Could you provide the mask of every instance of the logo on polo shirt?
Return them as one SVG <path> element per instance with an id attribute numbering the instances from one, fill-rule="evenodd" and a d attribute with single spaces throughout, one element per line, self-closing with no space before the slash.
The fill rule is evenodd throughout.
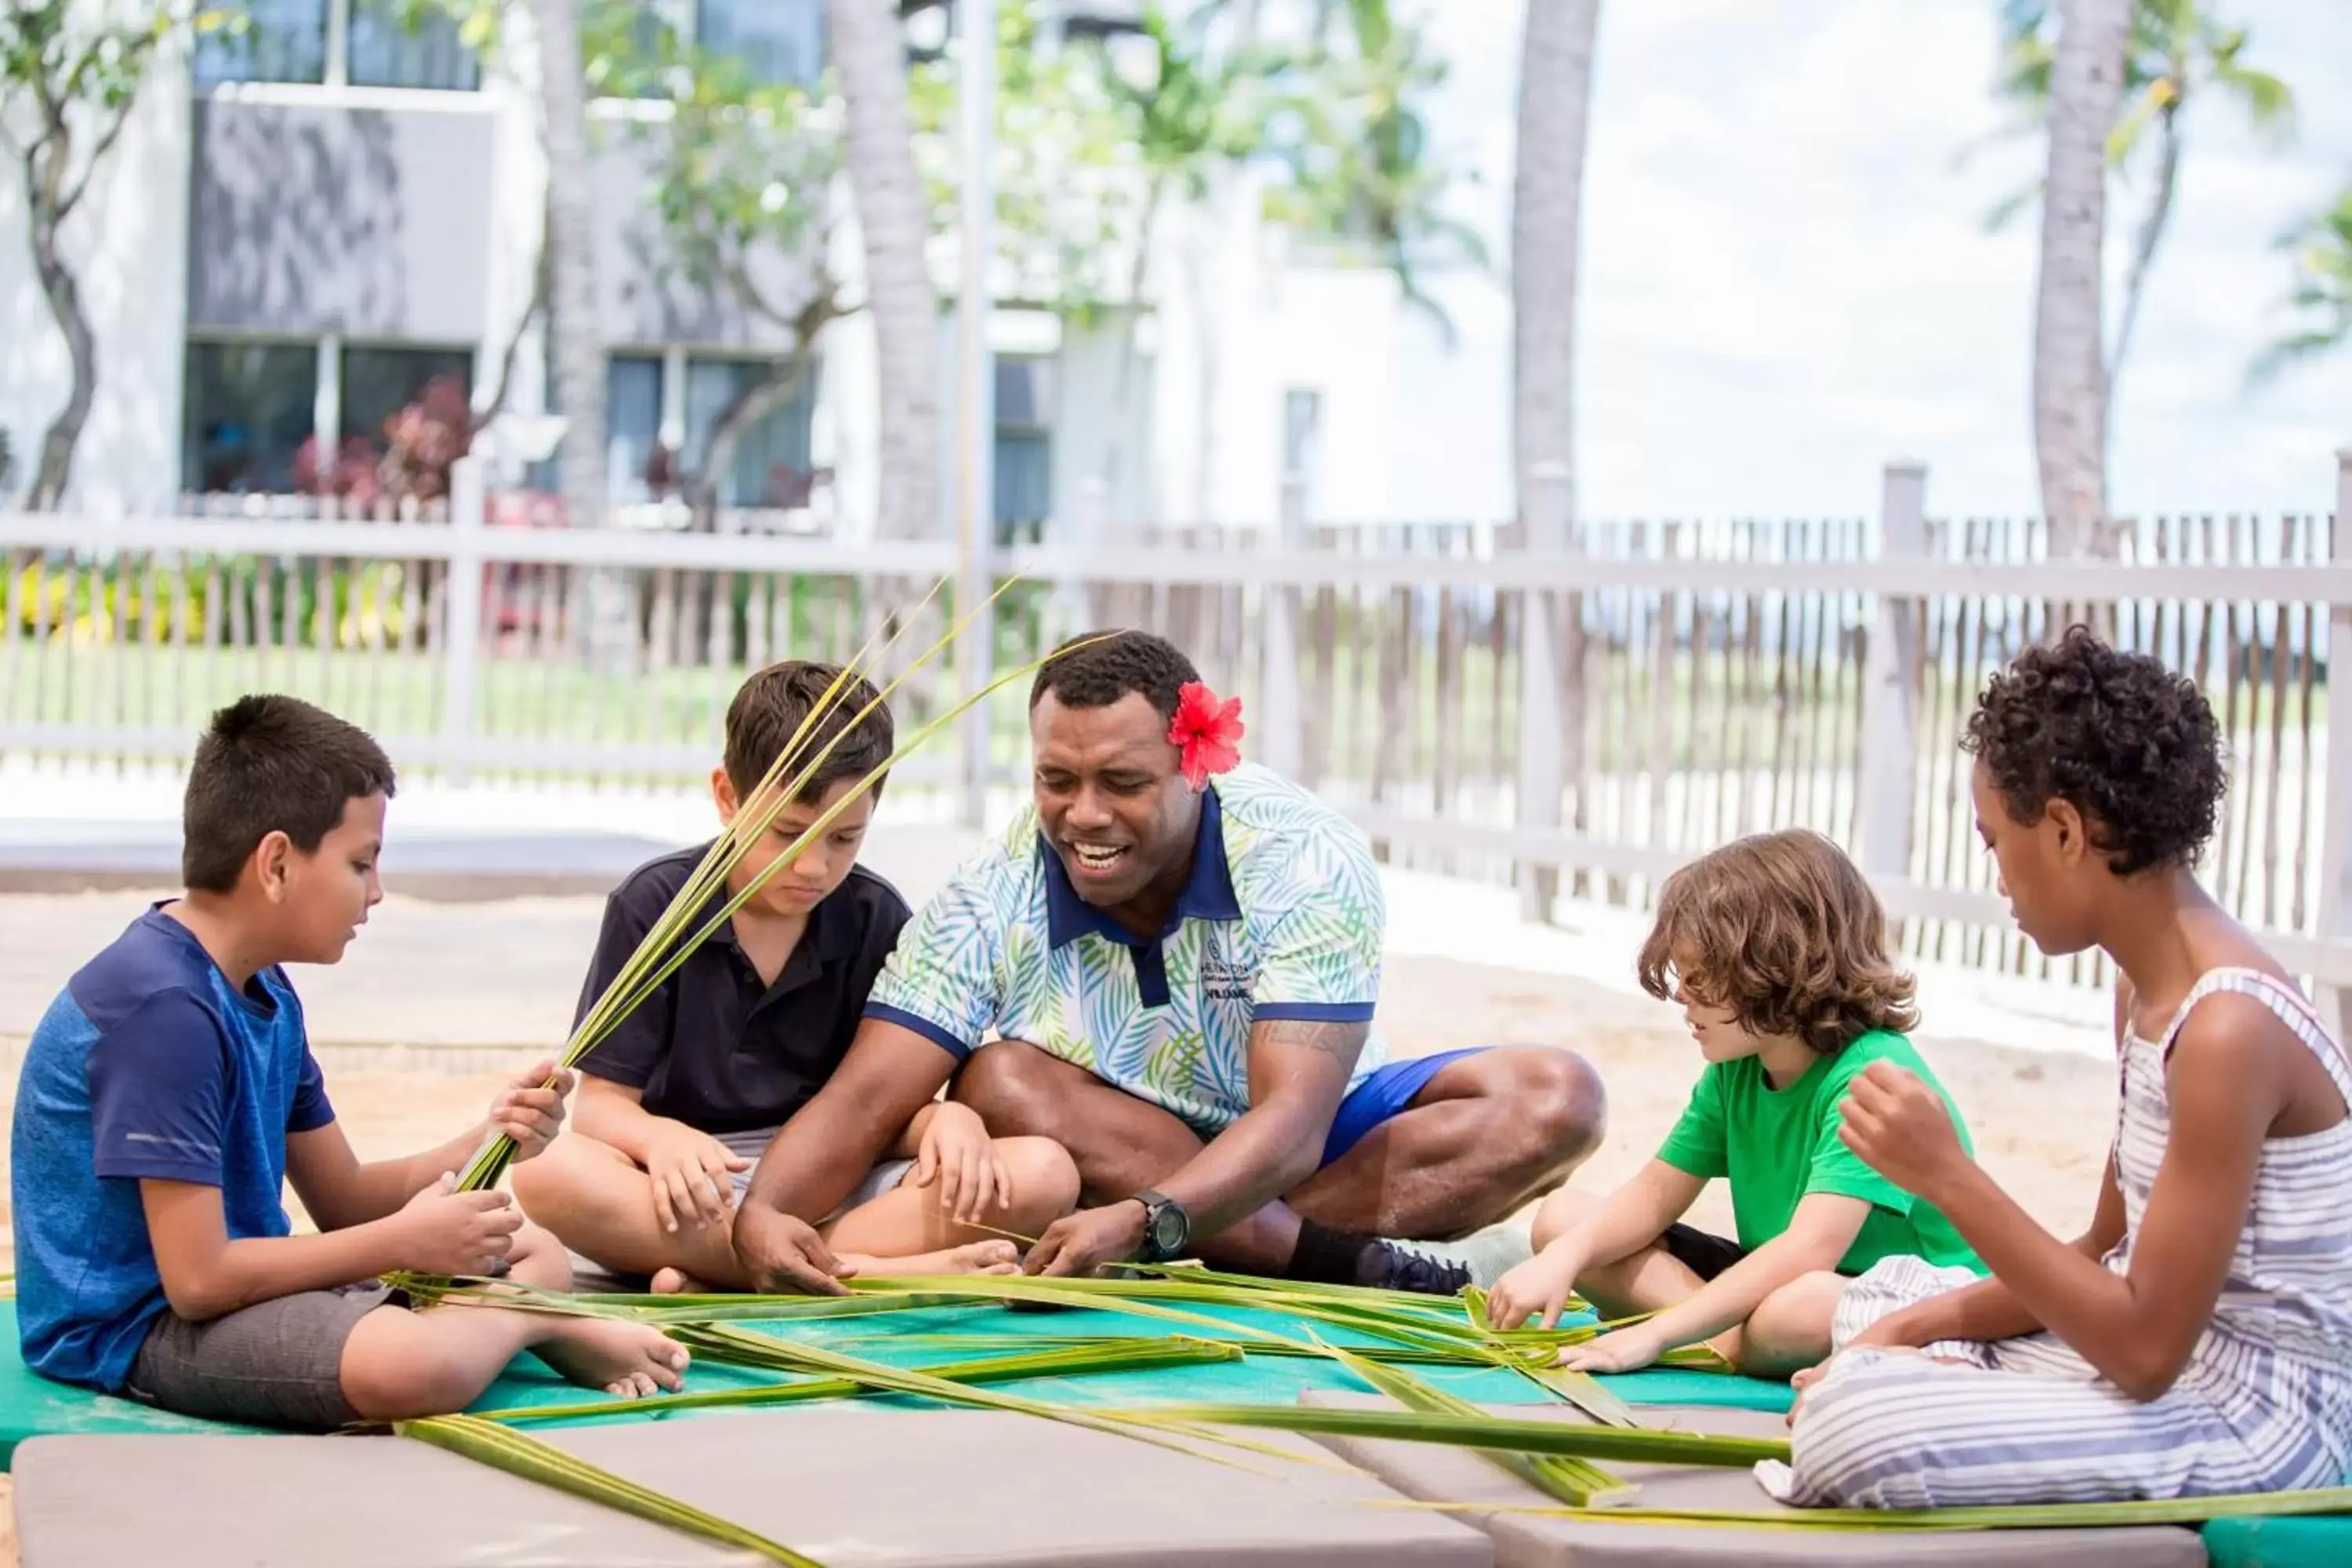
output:
<path id="1" fill-rule="evenodd" d="M 1253 974 L 1249 969 L 1234 963 L 1213 952 L 1203 954 L 1200 970 L 1200 983 L 1205 999 L 1212 1002 L 1249 1002 L 1252 998 Z"/>

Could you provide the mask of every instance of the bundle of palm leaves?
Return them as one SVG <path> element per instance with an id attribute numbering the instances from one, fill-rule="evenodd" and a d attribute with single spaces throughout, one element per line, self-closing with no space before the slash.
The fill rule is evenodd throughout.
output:
<path id="1" fill-rule="evenodd" d="M 1586 1323 L 1541 1331 L 1491 1330 L 1478 1302 L 1227 1275 L 1190 1265 L 1107 1279 L 976 1277 L 853 1280 L 851 1297 L 559 1295 L 483 1280 L 425 1286 L 429 1295 L 651 1323 L 690 1347 L 701 1362 L 778 1373 L 779 1382 L 724 1390 L 523 1407 L 404 1425 L 403 1430 L 547 1485 L 796 1564 L 808 1559 L 688 1507 L 656 1512 L 667 1502 L 517 1429 L 540 1421 L 898 1395 L 1058 1421 L 1221 1462 L 1331 1463 L 1244 1437 L 1247 1428 L 1447 1445 L 1473 1449 L 1555 1500 L 1547 1511 L 1592 1520 L 1779 1529 L 1958 1530 L 2186 1524 L 2223 1518 L 2352 1512 L 2352 1489 L 2164 1501 L 1895 1511 L 1839 1510 L 1643 1510 L 1637 1486 L 1606 1468 L 1607 1460 L 1738 1468 L 1790 1457 L 1787 1441 L 1649 1430 L 1594 1380 L 1549 1369 L 1558 1350 L 1622 1324 Z M 1360 1410 L 1273 1405 L 1056 1405 L 989 1385 L 1264 1359 L 1320 1358 L 1399 1406 Z M 1591 1425 L 1492 1414 L 1420 1376 L 1413 1368 L 1517 1373 L 1535 1397 L 1575 1404 Z M 869 1317 L 895 1351 L 936 1348 L 955 1357 L 915 1370 L 741 1325 L 835 1322 Z M 1144 1319 L 1155 1331 L 1043 1336 L 991 1331 L 987 1309 L 1014 1301 Z M 935 1327 L 941 1307 L 970 1312 L 972 1331 Z M 889 1333 L 890 1316 L 924 1313 L 922 1332 Z"/>

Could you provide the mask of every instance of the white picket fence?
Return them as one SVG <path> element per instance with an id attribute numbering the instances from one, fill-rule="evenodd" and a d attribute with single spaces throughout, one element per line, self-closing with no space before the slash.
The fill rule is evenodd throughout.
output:
<path id="1" fill-rule="evenodd" d="M 0 754 L 168 767 L 185 755 L 209 709 L 247 689 L 292 689 L 366 723 L 409 770 L 626 782 L 699 778 L 713 763 L 724 706 L 745 673 L 778 658 L 867 656 L 903 682 L 893 706 L 908 727 L 1066 636 L 1098 625 L 1149 626 L 1186 646 L 1211 680 L 1246 698 L 1252 753 L 1303 778 L 1361 822 L 1392 859 L 1458 874 L 1514 878 L 1536 916 L 1562 887 L 1638 904 L 1671 868 L 1738 833 L 1813 826 L 1855 850 L 1917 953 L 2095 982 L 2095 963 L 2044 964 L 2014 936 L 1973 837 L 1958 727 L 1983 676 L 2026 642 L 2087 615 L 2203 679 L 2230 734 L 2234 788 L 2208 874 L 2222 897 L 2318 984 L 2352 988 L 2352 727 L 2330 723 L 2329 653 L 2352 629 L 2352 454 L 2336 519 L 2157 519 L 2133 527 L 2118 561 L 2048 560 L 2035 524 L 1930 520 L 1921 469 L 1890 466 L 1878 518 L 1774 524 L 1570 524 L 1564 484 L 1538 484 L 1525 523 L 1310 529 L 1294 503 L 1276 525 L 1247 529 L 1078 527 L 1070 539 L 961 560 L 949 542 L 856 543 L 802 535 L 502 527 L 462 465 L 456 503 L 434 521 L 0 515 L 6 623 L 0 643 Z M 898 783 L 972 803 L 1026 776 L 1024 703 L 1017 691 L 986 703 L 957 745 L 916 760 Z M 1010 580 L 985 624 L 925 668 L 910 668 L 967 605 Z"/>

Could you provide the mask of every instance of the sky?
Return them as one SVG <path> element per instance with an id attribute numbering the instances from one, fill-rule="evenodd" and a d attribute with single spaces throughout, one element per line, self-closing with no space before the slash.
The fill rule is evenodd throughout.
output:
<path id="1" fill-rule="evenodd" d="M 1990 235 L 1983 214 L 2037 174 L 2041 151 L 2031 139 L 1987 143 L 2004 121 L 1992 96 L 1995 0 L 1602 0 L 1583 219 L 1578 428 L 1580 506 L 1588 517 L 1864 514 L 1874 509 L 1882 464 L 1907 457 L 1928 463 L 1931 509 L 1940 515 L 2012 515 L 2037 510 L 2029 418 L 2035 217 Z M 2276 238 L 2352 179 L 2352 5 L 2346 0 L 2214 0 L 2252 36 L 2248 58 L 2287 78 L 2302 104 L 2297 139 L 2283 151 L 2262 146 L 2219 101 L 2191 106 L 2179 199 L 2116 408 L 2111 495 L 2126 513 L 2322 510 L 2334 504 L 2336 449 L 2352 445 L 2352 351 L 2250 391 L 2246 366 L 2279 330 L 2290 271 Z M 1507 259 L 1521 0 L 1420 0 L 1453 73 L 1433 116 L 1437 142 L 1471 173 L 1458 201 Z M 1508 351 L 1507 284 L 1499 277 L 1449 283 L 1466 353 Z M 2118 185 L 2109 199 L 2113 303 L 2142 185 Z"/>

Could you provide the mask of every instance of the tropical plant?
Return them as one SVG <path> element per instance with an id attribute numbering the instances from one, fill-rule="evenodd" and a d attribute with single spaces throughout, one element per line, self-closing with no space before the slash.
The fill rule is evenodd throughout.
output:
<path id="1" fill-rule="evenodd" d="M 2036 425 L 2046 509 L 2072 538 L 2106 552 L 2105 461 L 2116 386 L 2133 346 L 2151 274 L 2177 207 L 2190 106 L 2213 99 L 2229 102 L 2256 132 L 2278 142 L 2292 134 L 2293 92 L 2280 78 L 2247 63 L 2249 31 L 2219 16 L 2210 0 L 2001 0 L 2001 54 L 1994 91 L 2021 115 L 2019 129 L 2049 133 L 2053 171 L 2063 157 L 2069 197 L 2044 209 L 2044 280 L 2037 325 Z M 2091 389 L 2084 351 L 2084 294 L 2079 279 L 2089 236 L 2105 238 L 2104 205 L 2095 228 L 2084 205 L 2089 136 L 2102 136 L 2105 165 L 2146 185 L 2112 340 L 2105 333 L 2104 306 L 2087 319 L 2098 328 L 2088 352 L 2100 356 L 2100 384 Z M 2000 227 L 2053 189 L 2048 175 L 2003 201 L 1988 217 L 1990 226 Z M 2067 26 L 2079 21 L 2069 68 L 2069 107 L 2061 114 L 2053 102 Z M 2083 427 L 2095 412 L 2099 450 L 2093 476 Z M 2119 79 L 2111 76 L 2116 26 L 2124 27 Z M 2085 525 L 2083 497 L 2097 497 L 2097 511 Z"/>
<path id="2" fill-rule="evenodd" d="M 1290 179 L 1268 192 L 1269 215 L 1338 247 L 1342 255 L 1361 255 L 1395 274 L 1405 300 L 1423 311 L 1451 343 L 1455 331 L 1444 309 L 1420 286 L 1423 273 L 1435 268 L 1489 266 L 1486 246 L 1475 229 L 1454 215 L 1448 204 L 1459 174 L 1431 140 L 1424 106 L 1447 79 L 1449 66 L 1431 47 L 1425 24 L 1399 18 L 1389 0 L 1346 0 L 1320 7 L 1314 47 L 1305 59 L 1303 88 L 1289 102 L 1293 131 L 1281 149 Z"/>
<path id="3" fill-rule="evenodd" d="M 229 24 L 226 13 L 184 0 L 89 5 L 76 0 L 13 0 L 0 14 L 0 149 L 24 175 L 27 238 L 36 282 L 68 353 L 69 379 L 66 400 L 45 431 L 24 505 L 35 512 L 58 510 L 70 483 L 75 450 L 94 403 L 99 374 L 97 337 L 82 298 L 79 264 L 68 257 L 64 227 L 80 207 L 129 124 L 150 70 L 165 48 Z"/>
<path id="4" fill-rule="evenodd" d="M 2286 303 L 2295 319 L 2292 326 L 2265 350 L 2253 367 L 2254 380 L 2265 381 L 2285 368 L 2352 343 L 2352 187 L 2348 187 L 2330 209 L 2303 224 L 2283 238 L 2282 245 L 2294 258 L 2294 280 Z"/>

